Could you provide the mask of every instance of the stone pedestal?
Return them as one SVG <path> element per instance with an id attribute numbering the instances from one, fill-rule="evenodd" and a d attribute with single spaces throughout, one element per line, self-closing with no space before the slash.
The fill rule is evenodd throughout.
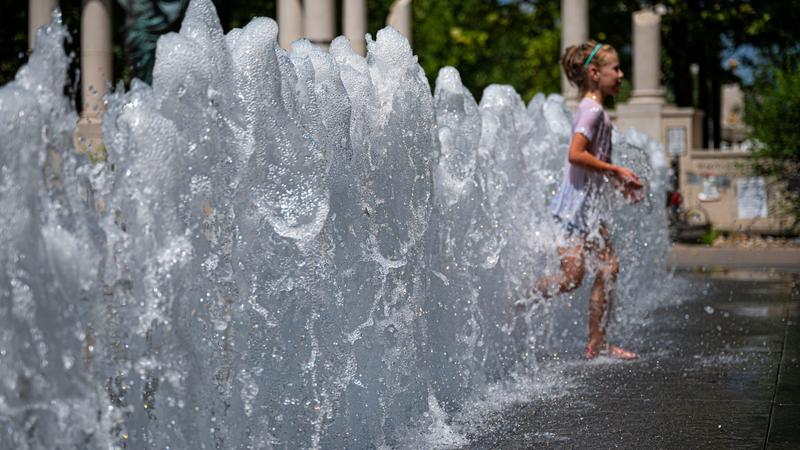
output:
<path id="1" fill-rule="evenodd" d="M 658 103 L 635 103 L 631 102 L 627 104 L 620 104 L 617 106 L 616 113 L 617 118 L 616 123 L 617 127 L 623 132 L 627 131 L 630 128 L 634 128 L 659 142 L 663 142 L 661 138 L 662 132 L 661 116 L 662 114 L 662 105 Z"/>
<path id="2" fill-rule="evenodd" d="M 609 113 L 612 117 L 617 128 L 623 133 L 632 128 L 642 132 L 664 145 L 665 157 L 669 159 L 685 154 L 702 147 L 702 111 L 689 107 L 677 107 L 672 105 L 640 104 L 620 104 L 615 111 Z"/>
<path id="3" fill-rule="evenodd" d="M 658 142 L 665 142 L 663 134 L 662 116 L 663 98 L 660 87 L 660 16 L 650 10 L 636 11 L 632 16 L 633 34 L 633 91 L 628 104 L 619 104 L 616 111 L 617 125 L 623 132 L 630 128 L 636 128 Z"/>
<path id="4" fill-rule="evenodd" d="M 386 24 L 393 27 L 406 37 L 411 43 L 412 37 L 412 25 L 413 21 L 412 8 L 412 4 L 411 0 L 396 0 L 391 7 L 390 12 L 387 18 Z"/>
<path id="5" fill-rule="evenodd" d="M 364 55 L 366 51 L 366 46 L 365 35 L 367 31 L 367 15 L 366 0 L 343 0 L 343 21 L 344 35 L 350 40 L 351 45 L 355 52 Z"/>
<path id="6" fill-rule="evenodd" d="M 52 18 L 52 11 L 58 7 L 58 0 L 29 0 L 28 5 L 28 52 L 30 53 L 35 44 L 36 33 L 38 29 L 49 24 Z"/>
<path id="7" fill-rule="evenodd" d="M 76 153 L 87 155 L 90 160 L 95 161 L 102 161 L 106 159 L 107 153 L 102 137 L 102 133 L 101 129 L 102 121 L 99 117 L 81 117 L 76 127 L 73 137 L 73 142 Z"/>
<path id="8" fill-rule="evenodd" d="M 332 0 L 306 0 L 304 3 L 304 14 L 303 29 L 305 36 L 313 43 L 327 50 L 331 42 L 335 36 L 335 2 Z"/>
<path id="9" fill-rule="evenodd" d="M 303 8 L 301 0 L 279 0 L 277 6 L 277 15 L 279 30 L 278 40 L 281 47 L 287 50 L 291 50 L 291 43 L 303 37 Z"/>
<path id="10" fill-rule="evenodd" d="M 561 55 L 563 55 L 566 48 L 575 45 L 579 45 L 588 39 L 589 22 L 588 11 L 588 0 L 561 0 L 561 18 L 562 22 L 561 41 Z M 561 69 L 561 90 L 568 106 L 572 108 L 577 104 L 579 93 L 577 88 L 571 85 Z"/>
<path id="11" fill-rule="evenodd" d="M 702 128 L 703 112 L 691 107 L 678 107 L 671 105 L 663 105 L 661 112 L 661 116 L 662 128 L 660 141 L 665 143 L 665 150 L 670 158 L 679 148 L 683 148 L 687 154 L 694 150 L 702 148 Z M 680 142 L 676 141 L 680 135 L 685 135 L 684 139 Z"/>

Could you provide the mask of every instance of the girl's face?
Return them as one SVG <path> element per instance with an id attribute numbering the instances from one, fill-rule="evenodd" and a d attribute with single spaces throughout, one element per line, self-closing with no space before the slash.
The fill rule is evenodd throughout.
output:
<path id="1" fill-rule="evenodd" d="M 611 52 L 606 55 L 601 64 L 597 66 L 593 65 L 590 66 L 590 76 L 594 84 L 601 92 L 604 96 L 615 95 L 619 93 L 622 79 L 624 75 L 620 67 L 617 52 Z"/>

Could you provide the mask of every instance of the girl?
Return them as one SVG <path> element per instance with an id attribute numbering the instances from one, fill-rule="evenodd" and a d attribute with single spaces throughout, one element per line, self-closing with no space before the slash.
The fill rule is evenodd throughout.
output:
<path id="1" fill-rule="evenodd" d="M 605 97 L 618 94 L 623 75 L 616 51 L 609 45 L 591 40 L 580 45 L 568 47 L 560 62 L 570 83 L 579 88 L 581 100 L 577 106 L 572 123 L 572 136 L 562 183 L 550 206 L 550 211 L 557 222 L 562 226 L 567 240 L 559 247 L 561 274 L 539 279 L 530 290 L 531 297 L 546 298 L 573 290 L 581 285 L 585 274 L 587 258 L 593 257 L 591 268 L 595 273 L 595 280 L 592 286 L 589 313 L 589 336 L 585 354 L 590 359 L 602 354 L 619 359 L 636 359 L 636 353 L 606 343 L 605 336 L 613 288 L 618 271 L 618 261 L 613 249 L 608 231 L 604 222 L 599 200 L 609 180 L 622 191 L 625 198 L 637 203 L 643 186 L 635 173 L 627 168 L 611 164 L 611 123 L 602 106 Z"/>

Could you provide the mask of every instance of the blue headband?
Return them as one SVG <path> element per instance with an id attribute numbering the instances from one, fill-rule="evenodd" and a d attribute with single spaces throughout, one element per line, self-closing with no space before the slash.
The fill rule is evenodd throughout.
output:
<path id="1" fill-rule="evenodd" d="M 584 64 L 584 67 L 587 67 L 589 65 L 593 58 L 602 47 L 604 45 L 601 43 L 597 43 L 593 50 L 589 56 Z"/>

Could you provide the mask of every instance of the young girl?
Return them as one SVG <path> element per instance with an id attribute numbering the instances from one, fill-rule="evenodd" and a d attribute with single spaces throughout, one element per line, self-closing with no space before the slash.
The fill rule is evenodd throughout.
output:
<path id="1" fill-rule="evenodd" d="M 561 273 L 554 276 L 541 278 L 531 289 L 531 297 L 547 298 L 573 290 L 581 285 L 585 274 L 587 258 L 592 257 L 590 266 L 596 274 L 592 288 L 589 312 L 589 337 L 585 352 L 586 358 L 593 358 L 601 354 L 620 359 L 636 359 L 636 353 L 606 343 L 605 334 L 612 297 L 612 291 L 618 271 L 618 264 L 604 220 L 599 200 L 609 182 L 622 191 L 625 198 L 636 202 L 643 186 L 634 172 L 627 168 L 611 164 L 611 123 L 602 106 L 605 97 L 617 94 L 623 77 L 616 51 L 609 45 L 590 41 L 568 48 L 560 61 L 567 77 L 580 91 L 580 100 L 572 121 L 572 136 L 562 183 L 550 206 L 550 211 L 555 219 L 563 228 L 566 238 L 565 244 L 558 249 L 561 260 Z"/>

